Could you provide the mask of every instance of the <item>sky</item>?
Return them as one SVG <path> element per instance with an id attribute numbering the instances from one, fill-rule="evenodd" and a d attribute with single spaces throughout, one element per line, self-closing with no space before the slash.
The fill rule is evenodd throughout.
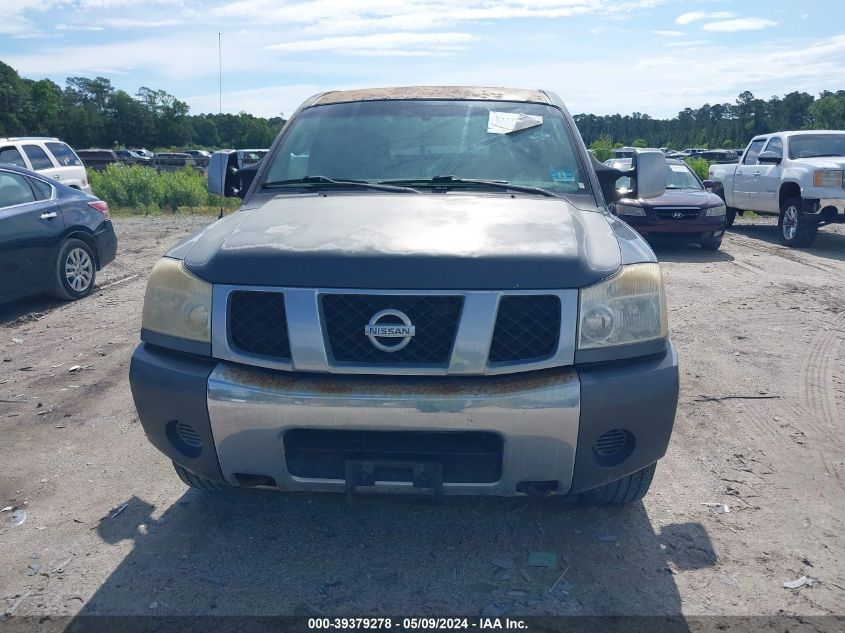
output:
<path id="1" fill-rule="evenodd" d="M 309 95 L 326 90 L 400 85 L 483 85 L 550 89 L 560 95 L 572 113 L 615 114 L 641 113 L 668 119 L 686 107 L 733 101 L 745 89 L 762 98 L 797 91 L 845 90 L 845 9 L 839 0 L 0 0 L 0 59 L 30 79 L 48 78 L 63 86 L 66 76 L 107 76 L 115 86 L 132 94 L 141 86 L 165 90 L 188 103 L 193 114 L 219 111 L 218 33 L 222 33 L 222 111 L 245 112 L 267 117 L 291 114 Z"/>

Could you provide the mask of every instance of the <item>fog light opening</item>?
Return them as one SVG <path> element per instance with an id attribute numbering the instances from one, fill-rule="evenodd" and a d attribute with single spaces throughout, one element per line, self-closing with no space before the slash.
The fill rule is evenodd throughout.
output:
<path id="1" fill-rule="evenodd" d="M 165 432 L 166 436 L 172 445 L 182 454 L 186 457 L 193 459 L 197 458 L 201 454 L 203 447 L 202 440 L 197 432 L 189 423 L 179 420 L 170 420 L 165 427 Z"/>
<path id="2" fill-rule="evenodd" d="M 636 441 L 634 435 L 627 430 L 623 429 L 613 429 L 603 434 L 598 438 L 593 446 L 593 456 L 597 464 L 604 467 L 613 467 L 618 465 L 625 461 L 632 453 L 635 447 Z"/>

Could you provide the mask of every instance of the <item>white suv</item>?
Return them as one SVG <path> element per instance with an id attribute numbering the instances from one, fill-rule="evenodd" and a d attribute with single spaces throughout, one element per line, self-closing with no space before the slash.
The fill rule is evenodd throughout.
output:
<path id="1" fill-rule="evenodd" d="M 48 137 L 12 137 L 8 138 L 0 138 L 0 164 L 11 164 L 33 170 L 73 188 L 91 193 L 86 170 L 82 162 L 71 147 L 56 138 Z"/>

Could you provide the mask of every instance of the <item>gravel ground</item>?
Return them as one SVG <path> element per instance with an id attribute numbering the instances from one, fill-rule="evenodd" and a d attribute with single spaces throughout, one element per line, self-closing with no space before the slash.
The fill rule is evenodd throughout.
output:
<path id="1" fill-rule="evenodd" d="M 127 377 L 130 353 L 137 342 L 145 281 L 153 262 L 169 245 L 211 220 L 188 217 L 116 219 L 120 256 L 99 276 L 99 290 L 84 301 L 66 305 L 43 297 L 0 308 L 0 505 L 26 509 L 25 523 L 12 525 L 9 510 L 0 514 L 0 608 L 27 615 L 124 614 L 477 614 L 487 607 L 512 614 L 845 614 L 845 434 L 845 226 L 824 227 L 811 250 L 788 250 L 778 245 L 772 221 L 738 222 L 719 253 L 679 247 L 657 248 L 667 281 L 672 333 L 681 357 L 682 393 L 673 440 L 645 502 L 620 509 L 585 508 L 551 500 L 448 499 L 441 507 L 415 498 L 366 497 L 347 505 L 342 497 L 251 492 L 211 496 L 185 489 L 166 460 L 147 443 L 132 404 Z M 526 566 L 531 551 L 553 552 L 558 560 L 551 569 Z M 805 575 L 820 579 L 816 586 L 785 590 L 783 583 Z"/>

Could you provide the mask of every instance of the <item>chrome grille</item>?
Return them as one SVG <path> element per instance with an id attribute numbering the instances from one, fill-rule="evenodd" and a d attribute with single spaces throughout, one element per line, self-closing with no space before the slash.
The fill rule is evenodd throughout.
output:
<path id="1" fill-rule="evenodd" d="M 547 357 L 554 353 L 557 348 L 560 332 L 561 310 L 560 299 L 553 295 L 518 295 L 501 297 L 497 315 L 496 324 L 490 349 L 489 361 L 493 363 L 508 362 L 522 362 Z"/>
<path id="2" fill-rule="evenodd" d="M 420 375 L 496 375 L 572 365 L 574 359 L 578 296 L 578 289 L 539 291 L 504 290 L 500 291 L 415 291 L 215 285 L 213 291 L 212 318 L 212 356 L 218 359 L 277 370 L 345 374 Z M 385 351 L 372 343 L 364 327 L 381 310 L 401 311 L 414 326 L 413 336 L 401 350 Z M 402 335 L 393 331 L 394 338 L 373 336 L 385 347 L 396 347 Z M 397 325 L 383 315 L 377 321 L 376 325 Z"/>
<path id="3" fill-rule="evenodd" d="M 656 216 L 661 219 L 685 220 L 698 218 L 702 210 L 698 208 L 681 207 L 679 208 L 671 207 L 655 207 L 653 210 Z M 675 216 L 679 214 L 679 218 Z"/>
<path id="4" fill-rule="evenodd" d="M 339 294 L 323 295 L 321 301 L 330 352 L 333 359 L 340 362 L 439 365 L 448 364 L 460 316 L 464 297 L 458 296 Z M 403 349 L 393 352 L 383 351 L 374 346 L 364 332 L 364 328 L 378 312 L 389 309 L 400 310 L 408 316 L 416 329 L 416 334 Z"/>
<path id="5" fill-rule="evenodd" d="M 234 347 L 246 353 L 288 360 L 291 356 L 285 309 L 284 294 L 280 292 L 237 291 L 230 294 L 228 316 L 229 338 Z"/>

